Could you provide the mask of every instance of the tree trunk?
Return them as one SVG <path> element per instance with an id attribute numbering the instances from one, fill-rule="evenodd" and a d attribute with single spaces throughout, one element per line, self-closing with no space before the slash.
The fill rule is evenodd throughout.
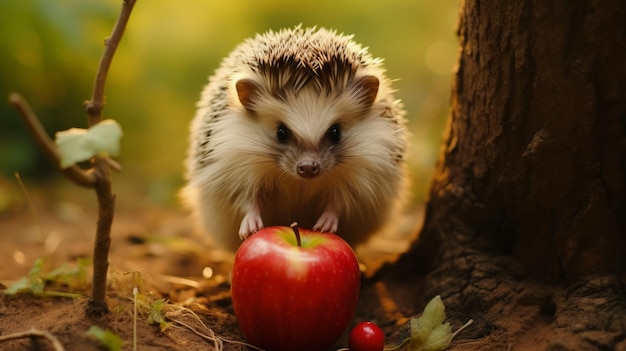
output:
<path id="1" fill-rule="evenodd" d="M 477 323 L 459 336 L 479 340 L 472 343 L 456 342 L 459 349 L 489 340 L 476 349 L 485 350 L 526 349 L 569 350 L 626 350 L 626 0 L 586 1 L 549 0 L 539 1 L 465 0 L 461 5 L 458 34 L 461 50 L 452 90 L 451 107 L 447 130 L 431 187 L 424 227 L 412 248 L 382 275 L 391 282 L 413 278 L 420 287 L 415 307 L 419 308 L 434 295 L 441 294 L 453 324 L 473 317 Z M 535 344 L 526 343 L 533 337 Z"/>

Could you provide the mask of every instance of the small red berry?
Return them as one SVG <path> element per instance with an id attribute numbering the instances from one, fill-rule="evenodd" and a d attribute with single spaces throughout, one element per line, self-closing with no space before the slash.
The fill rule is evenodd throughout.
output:
<path id="1" fill-rule="evenodd" d="M 381 329 L 375 324 L 371 322 L 362 322 L 355 326 L 351 331 L 349 337 L 349 347 L 350 351 L 382 351 L 384 347 L 384 335 Z"/>

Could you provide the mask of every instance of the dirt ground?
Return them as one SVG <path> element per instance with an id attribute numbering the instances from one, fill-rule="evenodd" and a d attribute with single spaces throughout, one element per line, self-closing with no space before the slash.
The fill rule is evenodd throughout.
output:
<path id="1" fill-rule="evenodd" d="M 125 189 L 116 189 L 118 204 L 113 227 L 110 261 L 108 300 L 111 312 L 100 318 L 86 318 L 82 313 L 88 297 L 88 287 L 70 287 L 51 284 L 46 290 L 76 292 L 80 297 L 70 298 L 29 295 L 0 296 L 0 337 L 35 329 L 47 331 L 58 338 L 66 351 L 105 350 L 103 346 L 86 332 L 92 325 L 111 331 L 124 340 L 123 350 L 133 350 L 133 288 L 138 288 L 138 296 L 148 302 L 163 298 L 169 302 L 163 311 L 169 325 L 162 331 L 158 323 L 150 323 L 150 308 L 139 305 L 137 323 L 137 350 L 208 350 L 222 346 L 214 340 L 217 335 L 225 350 L 248 350 L 238 342 L 245 341 L 239 330 L 233 313 L 229 290 L 228 277 L 233 255 L 212 249 L 208 238 L 192 234 L 192 225 L 183 210 L 175 206 L 157 206 Z M 65 265 L 75 267 L 77 258 L 90 258 L 96 219 L 95 196 L 91 191 L 78 188 L 64 181 L 48 186 L 27 184 L 29 201 L 15 181 L 0 178 L 0 289 L 28 275 L 36 259 L 45 258 L 45 271 Z M 388 346 L 397 345 L 408 336 L 408 319 L 418 313 L 412 303 L 415 291 L 411 284 L 394 286 L 365 279 L 357 312 L 351 324 L 373 319 L 386 333 Z M 464 339 L 462 332 L 451 345 L 451 350 L 534 350 L 545 335 L 559 335 L 547 321 L 536 317 L 540 312 L 521 305 L 516 312 L 525 322 L 519 325 L 497 325 L 493 333 L 474 340 Z M 402 250 L 407 243 L 397 238 L 380 238 L 360 253 L 370 258 L 369 267 L 376 267 L 383 259 L 394 258 L 388 253 Z M 1 350 L 54 350 L 49 342 L 39 337 L 0 342 Z M 333 349 L 347 346 L 347 331 Z M 416 213 L 407 219 L 407 223 L 420 222 L 420 214 Z M 449 317 L 455 311 L 447 311 Z"/>
<path id="2" fill-rule="evenodd" d="M 133 287 L 139 287 L 139 293 L 152 299 L 165 298 L 171 305 L 166 315 L 173 324 L 162 332 L 158 324 L 148 324 L 149 312 L 146 308 L 138 310 L 137 327 L 138 350 L 207 350 L 216 345 L 210 340 L 212 332 L 225 340 L 244 341 L 233 314 L 228 281 L 228 276 L 232 262 L 232 254 L 212 249 L 210 239 L 193 234 L 193 227 L 183 209 L 175 206 L 156 206 L 134 194 L 131 189 L 115 189 L 118 199 L 111 243 L 108 301 L 112 312 L 101 318 L 85 318 L 82 313 L 89 292 L 88 287 L 70 288 L 52 283 L 45 290 L 78 293 L 81 297 L 69 298 L 20 294 L 16 296 L 0 296 L 0 337 L 34 328 L 47 331 L 57 337 L 66 350 L 103 350 L 103 345 L 85 333 L 93 325 L 112 331 L 124 340 L 123 350 L 132 350 L 133 330 Z M 28 200 L 15 180 L 0 179 L 0 275 L 0 288 L 4 288 L 28 274 L 37 259 L 45 258 L 44 270 L 49 271 L 62 266 L 76 267 L 77 258 L 90 258 L 97 215 L 94 194 L 89 190 L 78 188 L 62 180 L 47 186 L 27 182 Z M 394 329 L 413 311 L 400 312 L 395 302 L 381 304 L 383 289 L 377 292 L 375 285 L 364 283 L 359 309 L 352 323 L 373 319 L 383 327 Z M 51 344 L 40 338 L 24 338 L 0 343 L 1 350 L 53 350 Z M 224 350 L 246 350 L 243 346 L 223 340 Z M 392 240 L 386 247 L 391 250 L 402 250 Z M 348 346 L 345 334 L 336 347 Z M 188 309 L 176 310 L 173 306 L 182 306 Z M 206 270 L 212 270 L 212 276 L 206 276 Z M 381 247 L 379 241 L 372 246 Z M 368 257 L 381 257 L 379 253 Z M 193 311 L 199 319 L 188 311 Z"/>

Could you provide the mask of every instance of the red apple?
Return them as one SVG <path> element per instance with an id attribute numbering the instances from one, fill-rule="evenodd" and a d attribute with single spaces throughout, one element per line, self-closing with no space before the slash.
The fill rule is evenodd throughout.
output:
<path id="1" fill-rule="evenodd" d="M 332 347 L 349 325 L 357 305 L 360 286 L 360 273 L 357 259 L 350 246 L 337 235 L 287 227 L 267 227 L 254 234 L 243 242 L 236 254 L 233 268 L 231 289 L 234 312 L 241 330 L 250 344 L 272 351 L 322 351 Z"/>

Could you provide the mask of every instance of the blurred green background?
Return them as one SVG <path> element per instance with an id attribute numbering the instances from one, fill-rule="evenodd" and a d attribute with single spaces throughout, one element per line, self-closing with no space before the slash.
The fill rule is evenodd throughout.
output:
<path id="1" fill-rule="evenodd" d="M 343 33 L 353 34 L 356 41 L 369 48 L 373 56 L 384 58 L 388 74 L 407 110 L 413 137 L 410 160 L 415 203 L 423 201 L 435 163 L 448 106 L 451 73 L 457 57 L 456 29 L 458 0 L 429 1 L 421 0 L 357 1 L 353 0 L 281 1 L 139 0 L 112 65 L 106 88 L 107 103 L 103 117 L 116 119 L 123 126 L 122 154 L 118 159 L 125 169 L 114 177 L 114 187 L 124 186 L 157 203 L 172 204 L 176 202 L 176 193 L 183 183 L 183 161 L 186 153 L 188 129 L 202 87 L 224 57 L 241 41 L 259 32 L 297 25 L 334 28 Z M 103 41 L 109 34 L 121 7 L 121 0 L 0 0 L 0 94 L 6 98 L 10 91 L 18 91 L 25 96 L 50 134 L 72 127 L 86 128 L 86 118 L 81 103 L 90 98 L 93 80 L 103 47 Z M 15 111 L 3 102 L 0 106 L 0 177 L 11 183 L 15 171 L 24 178 L 45 182 L 60 177 L 37 147 Z"/>

